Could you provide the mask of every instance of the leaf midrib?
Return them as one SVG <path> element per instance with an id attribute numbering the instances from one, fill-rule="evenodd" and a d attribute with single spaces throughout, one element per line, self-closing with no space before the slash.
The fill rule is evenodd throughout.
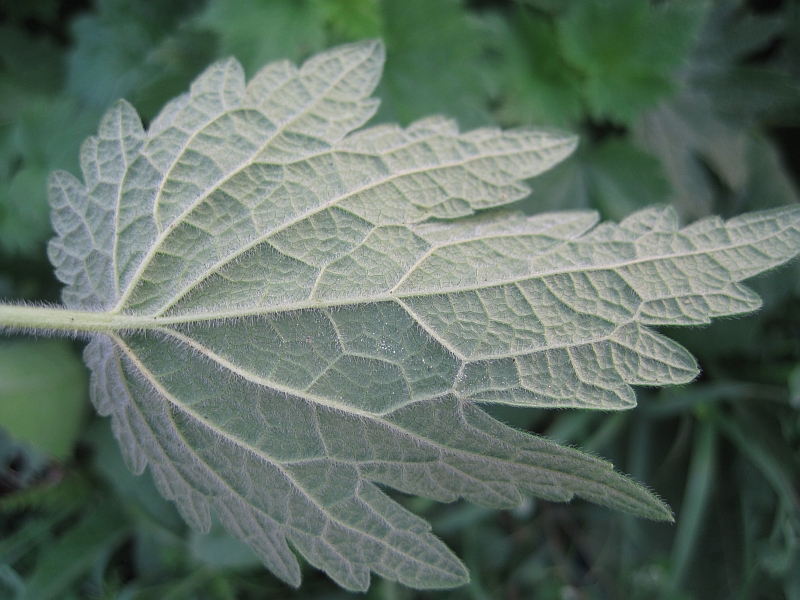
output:
<path id="1" fill-rule="evenodd" d="M 708 249 L 699 249 L 691 251 L 647 257 L 599 265 L 578 265 L 559 268 L 518 277 L 509 277 L 461 287 L 444 287 L 418 292 L 399 293 L 392 290 L 372 295 L 321 300 L 317 299 L 309 299 L 270 306 L 258 306 L 235 310 L 200 313 L 188 313 L 176 315 L 141 315 L 125 314 L 118 310 L 109 312 L 109 323 L 118 322 L 118 328 L 131 329 L 151 329 L 155 327 L 199 322 L 220 321 L 294 311 L 376 303 L 476 291 L 543 277 L 574 273 L 583 273 L 613 270 L 629 285 L 632 284 L 616 271 L 627 266 L 694 256 L 710 256 L 710 253 L 749 247 L 769 239 L 780 236 L 789 230 L 798 226 L 789 220 L 783 227 L 757 239 Z M 580 239 L 565 241 L 538 258 L 554 253 L 568 243 L 580 243 Z M 800 217 L 800 210 L 790 210 L 789 213 L 796 212 Z M 778 262 L 782 259 L 770 259 Z M 730 282 L 737 281 L 731 278 Z"/>

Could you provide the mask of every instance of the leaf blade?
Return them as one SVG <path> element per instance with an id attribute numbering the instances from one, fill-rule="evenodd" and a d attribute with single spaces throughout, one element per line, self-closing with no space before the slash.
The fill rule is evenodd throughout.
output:
<path id="1" fill-rule="evenodd" d="M 527 493 L 562 502 L 577 496 L 645 517 L 669 521 L 672 513 L 656 496 L 603 461 L 511 429 L 488 417 L 473 402 L 621 410 L 636 404 L 632 386 L 689 382 L 697 373 L 697 363 L 683 348 L 647 328 L 659 324 L 699 324 L 719 316 L 754 310 L 759 300 L 738 282 L 792 258 L 800 248 L 800 209 L 768 211 L 727 221 L 703 220 L 681 230 L 672 209 L 644 209 L 617 224 L 598 224 L 594 212 L 567 212 L 533 216 L 482 214 L 528 194 L 523 180 L 544 171 L 574 150 L 575 137 L 554 132 L 484 129 L 461 133 L 453 122 L 436 116 L 402 128 L 384 125 L 348 134 L 371 116 L 378 104 L 371 98 L 384 56 L 380 42 L 365 42 L 332 49 L 297 68 L 285 61 L 269 64 L 248 84 L 234 59 L 214 64 L 156 118 L 145 134 L 128 104 L 116 104 L 85 149 L 84 184 L 65 175 L 53 176 L 52 200 L 57 237 L 50 246 L 69 308 L 104 313 L 109 330 L 94 336 L 84 355 L 92 373 L 92 399 L 99 413 L 110 416 L 127 464 L 136 473 L 149 465 L 160 490 L 195 528 L 208 530 L 213 508 L 227 529 L 250 544 L 269 569 L 292 586 L 301 583 L 293 548 L 347 589 L 366 590 L 371 571 L 413 587 L 446 588 L 466 583 L 468 571 L 423 521 L 387 498 L 378 484 L 448 502 L 462 497 L 485 506 L 511 508 Z"/>

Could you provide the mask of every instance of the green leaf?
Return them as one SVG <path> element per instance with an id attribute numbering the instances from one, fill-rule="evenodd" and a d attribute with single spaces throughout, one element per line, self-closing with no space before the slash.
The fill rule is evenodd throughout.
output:
<path id="1" fill-rule="evenodd" d="M 504 92 L 499 112 L 500 119 L 513 123 L 534 123 L 564 126 L 575 123 L 585 115 L 581 91 L 582 82 L 579 74 L 562 57 L 555 22 L 551 19 L 519 9 L 508 26 L 500 21 L 494 40 L 498 47 L 500 58 L 496 67 Z"/>
<path id="2" fill-rule="evenodd" d="M 346 42 L 375 37 L 381 34 L 382 26 L 381 3 L 377 0 L 315 0 L 318 8 L 325 16 L 331 38 L 339 42 Z"/>
<path id="3" fill-rule="evenodd" d="M 435 112 L 457 119 L 462 125 L 473 127 L 487 124 L 489 120 L 484 82 L 485 66 L 481 60 L 483 33 L 458 0 L 439 0 L 435 2 L 424 0 L 382 0 L 381 5 L 383 28 L 382 33 L 388 52 L 385 73 L 377 90 L 382 102 L 376 120 L 406 124 Z"/>
<path id="4" fill-rule="evenodd" d="M 631 143 L 620 139 L 609 139 L 587 153 L 586 159 L 591 197 L 594 205 L 599 209 L 604 217 L 619 220 L 628 214 L 645 206 L 666 202 L 670 193 L 670 185 L 662 173 L 659 161 Z"/>
<path id="5" fill-rule="evenodd" d="M 694 52 L 688 78 L 692 86 L 704 90 L 718 112 L 728 121 L 740 121 L 748 125 L 756 117 L 768 116 L 773 120 L 780 119 L 794 124 L 800 108 L 800 90 L 793 60 L 785 61 L 791 56 L 793 35 L 796 29 L 798 10 L 787 7 L 783 13 L 755 14 L 740 9 L 736 2 L 720 2 L 708 15 L 701 39 Z M 776 45 L 780 48 L 781 59 L 751 60 L 754 55 L 771 52 Z"/>
<path id="6" fill-rule="evenodd" d="M 97 122 L 98 114 L 80 107 L 72 100 L 61 97 L 50 98 L 37 96 L 26 98 L 27 104 L 17 117 L 6 140 L 0 140 L 0 248 L 10 253 L 33 254 L 41 251 L 46 240 L 53 234 L 47 220 L 48 206 L 46 193 L 48 173 L 54 169 L 66 169 L 78 173 L 78 163 L 76 155 L 80 147 L 79 141 L 90 132 Z"/>
<path id="7" fill-rule="evenodd" d="M 251 74 L 267 62 L 285 57 L 297 61 L 323 48 L 326 40 L 325 29 L 327 15 L 321 3 L 310 0 L 273 0 L 266 2 L 259 0 L 210 0 L 206 8 L 198 19 L 198 24 L 219 36 L 222 56 L 236 55 L 247 73 Z"/>
<path id="8" fill-rule="evenodd" d="M 680 588 L 691 562 L 695 548 L 702 533 L 703 513 L 707 510 L 715 477 L 716 463 L 716 441 L 717 433 L 712 423 L 701 423 L 696 431 L 691 460 L 681 511 L 682 515 L 678 525 L 674 543 L 672 548 L 670 582 L 672 588 Z"/>
<path id="9" fill-rule="evenodd" d="M 126 532 L 126 522 L 115 510 L 113 505 L 101 504 L 62 535 L 58 541 L 45 550 L 31 575 L 21 600 L 48 600 L 56 598 L 63 598 L 66 591 L 80 576 L 87 572 L 103 553 L 110 552 L 121 543 Z"/>
<path id="10" fill-rule="evenodd" d="M 87 377 L 86 370 L 73 350 L 65 342 L 52 340 L 26 341 L 0 343 L 0 425 L 16 437 L 30 442 L 60 459 L 65 458 L 71 453 L 87 403 Z"/>
<path id="11" fill-rule="evenodd" d="M 613 219 L 621 219 L 633 212 L 646 206 L 666 202 L 671 190 L 657 159 L 625 139 L 609 138 L 598 144 L 582 145 L 576 153 L 550 171 L 537 178 L 532 195 L 525 202 L 525 206 L 537 211 L 561 209 L 582 209 L 592 206 L 598 209 L 602 216 Z"/>
<path id="12" fill-rule="evenodd" d="M 481 411 L 474 403 L 624 409 L 636 403 L 631 386 L 688 382 L 698 371 L 687 351 L 651 330 L 648 325 L 707 323 L 710 318 L 755 310 L 760 300 L 738 282 L 791 259 L 800 249 L 800 210 L 778 209 L 729 220 L 707 219 L 680 230 L 673 210 L 655 207 L 598 227 L 592 212 L 562 212 L 529 217 L 481 212 L 526 196 L 528 189 L 522 182 L 565 158 L 575 147 L 574 137 L 548 131 L 480 129 L 460 134 L 454 122 L 435 116 L 402 128 L 386 124 L 354 133 L 378 108 L 370 97 L 383 66 L 383 45 L 367 41 L 318 54 L 298 69 L 285 61 L 269 64 L 246 85 L 241 65 L 231 59 L 212 65 L 185 94 L 170 102 L 145 132 L 130 104 L 116 103 L 82 151 L 84 183 L 65 173 L 53 174 L 50 188 L 56 237 L 48 247 L 77 328 L 96 332 L 86 350 L 94 405 L 111 419 L 129 468 L 139 473 L 149 464 L 156 483 L 192 526 L 208 532 L 213 508 L 226 529 L 245 541 L 277 576 L 297 586 L 300 568 L 288 544 L 347 589 L 365 590 L 372 572 L 419 589 L 465 584 L 468 572 L 422 520 L 389 499 L 379 485 L 445 502 L 463 498 L 487 507 L 515 507 L 527 494 L 561 502 L 577 496 L 649 518 L 670 519 L 669 509 L 652 494 L 596 458 L 505 426 Z"/>
<path id="13" fill-rule="evenodd" d="M 758 51 L 768 50 L 770 42 L 785 24 L 784 20 L 753 15 L 739 10 L 733 1 L 716 4 L 708 14 L 702 32 L 681 79 L 682 90 L 675 98 L 642 115 L 634 125 L 633 131 L 638 143 L 660 159 L 674 192 L 670 200 L 685 219 L 702 218 L 719 209 L 715 206 L 721 185 L 734 193 L 730 202 L 719 202 L 719 207 L 728 210 L 732 203 L 742 209 L 742 198 L 749 207 L 767 207 L 793 200 L 794 192 L 789 177 L 762 134 L 754 130 L 754 121 L 765 113 L 777 113 L 791 106 L 800 106 L 797 87 L 789 85 L 787 77 L 768 65 L 738 64 L 739 60 Z"/>
<path id="14" fill-rule="evenodd" d="M 138 521 L 146 521 L 148 525 L 155 524 L 173 534 L 182 535 L 186 527 L 174 506 L 160 495 L 150 476 L 136 477 L 127 469 L 118 445 L 106 423 L 98 419 L 85 428 L 82 441 L 92 445 L 94 457 L 94 467 L 105 479 L 120 500 L 124 502 L 129 513 L 138 517 Z M 141 526 L 136 533 L 141 533 Z"/>
<path id="15" fill-rule="evenodd" d="M 77 97 L 99 110 L 104 110 L 121 97 L 126 97 L 137 106 L 144 118 L 149 119 L 173 96 L 181 92 L 191 81 L 217 54 L 216 38 L 210 33 L 182 25 L 183 21 L 195 12 L 201 3 L 196 0 L 103 0 L 97 3 L 97 12 L 83 15 L 71 22 L 75 46 L 69 58 L 69 73 L 68 88 Z"/>
<path id="16" fill-rule="evenodd" d="M 704 2 L 666 2 L 655 5 L 647 0 L 589 0 L 573 3 L 558 25 L 564 56 L 573 66 L 583 72 L 585 79 L 585 97 L 594 117 L 624 123 L 630 123 L 642 109 L 651 107 L 672 90 L 671 73 L 684 62 L 703 12 Z"/>
<path id="17" fill-rule="evenodd" d="M 714 181 L 705 165 L 711 165 L 718 177 L 727 185 L 734 189 L 739 188 L 747 178 L 747 132 L 721 120 L 706 96 L 695 91 L 685 90 L 678 98 L 644 114 L 634 127 L 634 136 L 639 144 L 659 158 L 674 192 L 670 200 L 684 218 L 691 219 L 702 218 L 713 212 L 715 196 Z"/>

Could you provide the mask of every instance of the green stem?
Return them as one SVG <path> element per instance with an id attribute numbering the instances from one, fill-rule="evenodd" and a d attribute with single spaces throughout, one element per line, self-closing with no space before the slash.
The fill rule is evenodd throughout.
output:
<path id="1" fill-rule="evenodd" d="M 101 312 L 79 311 L 70 310 L 63 308 L 0 304 L 0 330 L 5 328 L 16 330 L 59 332 L 70 334 L 82 332 L 101 333 L 107 333 L 115 330 L 142 326 L 142 318 Z"/>

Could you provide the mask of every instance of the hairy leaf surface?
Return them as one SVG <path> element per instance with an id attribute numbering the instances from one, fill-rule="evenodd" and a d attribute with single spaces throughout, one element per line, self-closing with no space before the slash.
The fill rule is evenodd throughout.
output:
<path id="1" fill-rule="evenodd" d="M 786 261 L 798 252 L 800 211 L 788 208 L 728 220 L 706 219 L 681 230 L 672 209 L 642 210 L 618 224 L 599 224 L 591 211 L 526 216 L 477 212 L 509 203 L 529 193 L 523 182 L 566 157 L 577 144 L 572 136 L 543 131 L 482 129 L 463 134 L 446 118 L 429 118 L 402 129 L 383 125 L 351 133 L 372 117 L 378 102 L 370 98 L 383 65 L 383 46 L 372 42 L 346 46 L 315 56 L 298 69 L 286 61 L 268 64 L 248 84 L 234 59 L 211 65 L 185 94 L 170 102 L 145 131 L 130 104 L 117 102 L 82 149 L 83 183 L 63 172 L 52 176 L 50 192 L 56 236 L 49 248 L 69 309 L 104 312 L 112 326 L 94 336 L 84 355 L 92 371 L 92 398 L 100 413 L 110 416 L 130 469 L 140 473 L 148 463 L 159 487 L 195 528 L 209 530 L 212 507 L 228 530 L 247 542 L 278 577 L 298 586 L 301 572 L 290 546 L 349 590 L 367 589 L 371 571 L 416 588 L 452 587 L 468 580 L 467 570 L 422 521 L 385 495 L 379 485 L 448 502 L 462 498 L 490 507 L 514 507 L 527 495 L 562 501 L 578 496 L 647 518 L 670 519 L 669 509 L 648 491 L 616 472 L 604 461 L 505 426 L 486 415 L 474 403 L 618 409 L 634 406 L 632 386 L 688 383 L 698 371 L 687 351 L 647 327 L 651 325 L 706 323 L 713 317 L 755 310 L 760 300 L 738 282 Z"/>

